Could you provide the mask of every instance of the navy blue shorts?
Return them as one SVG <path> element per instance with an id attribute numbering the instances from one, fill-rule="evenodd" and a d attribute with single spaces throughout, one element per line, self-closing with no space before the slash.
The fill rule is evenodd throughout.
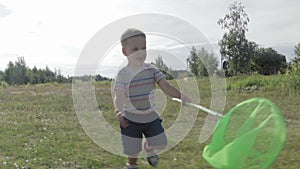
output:
<path id="1" fill-rule="evenodd" d="M 167 145 L 167 140 L 166 135 L 165 135 L 163 126 L 161 124 L 162 120 L 160 118 L 148 123 L 136 123 L 131 121 L 127 119 L 124 119 L 128 122 L 129 126 L 125 128 L 121 127 L 122 141 L 123 146 L 124 150 L 124 153 L 128 155 L 135 155 L 139 153 L 142 149 L 142 141 L 143 135 L 144 135 L 146 139 L 149 146 L 153 146 L 164 147 Z"/>

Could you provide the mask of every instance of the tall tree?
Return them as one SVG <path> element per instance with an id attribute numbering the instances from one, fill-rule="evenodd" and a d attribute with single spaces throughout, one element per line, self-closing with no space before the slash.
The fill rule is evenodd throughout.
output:
<path id="1" fill-rule="evenodd" d="M 300 42 L 295 46 L 295 50 L 294 51 L 297 57 L 300 57 Z"/>
<path id="2" fill-rule="evenodd" d="M 294 51 L 296 56 L 292 61 L 292 65 L 290 66 L 295 67 L 293 68 L 297 71 L 300 70 L 300 42 L 295 46 L 295 50 Z"/>
<path id="3" fill-rule="evenodd" d="M 199 49 L 201 50 L 197 50 L 195 49 L 197 48 L 193 47 L 187 60 L 189 64 L 189 66 L 192 72 L 195 76 L 207 76 L 212 74 L 216 71 L 218 66 L 218 62 L 217 59 L 213 53 L 210 53 L 203 48 Z"/>
<path id="4" fill-rule="evenodd" d="M 198 55 L 200 58 L 199 66 L 198 67 L 199 71 L 199 75 L 201 76 L 205 76 L 212 75 L 217 69 L 218 63 L 217 59 L 214 55 L 213 53 L 210 53 L 203 48 L 200 48 L 202 49 L 198 51 Z"/>
<path id="5" fill-rule="evenodd" d="M 5 79 L 4 75 L 4 72 L 0 70 L 0 82 L 5 80 L 4 77 Z"/>
<path id="6" fill-rule="evenodd" d="M 156 67 L 162 71 L 168 72 L 167 71 L 169 70 L 168 66 L 164 63 L 162 57 L 159 55 L 155 60 L 154 64 L 153 62 L 152 64 L 156 66 Z"/>
<path id="7" fill-rule="evenodd" d="M 165 64 L 162 58 L 163 57 L 159 55 L 155 60 L 155 62 L 154 63 L 150 63 L 154 65 L 159 69 L 160 69 L 161 72 L 165 74 L 167 80 L 170 80 L 175 78 L 178 77 L 178 72 L 175 70 L 173 70 Z"/>
<path id="8" fill-rule="evenodd" d="M 5 81 L 9 84 L 25 84 L 29 82 L 29 78 L 26 75 L 27 69 L 28 69 L 25 62 L 24 57 L 18 57 L 17 61 L 14 63 L 10 61 L 7 68 L 4 73 L 5 75 Z"/>
<path id="9" fill-rule="evenodd" d="M 239 2 L 235 2 L 229 6 L 229 14 L 226 14 L 224 18 L 221 19 L 217 22 L 225 32 L 222 38 L 219 42 L 220 48 L 220 52 L 223 58 L 225 58 L 228 62 L 228 72 L 231 74 L 236 75 L 239 73 L 249 73 L 251 69 L 251 53 L 249 53 L 249 44 L 246 38 L 246 32 L 248 31 L 247 26 L 249 21 L 249 17 L 245 11 L 245 7 Z"/>
<path id="10" fill-rule="evenodd" d="M 257 71 L 258 65 L 256 63 L 257 58 L 258 54 L 257 56 L 257 52 L 259 49 L 259 45 L 255 42 L 249 41 L 248 44 L 248 54 L 250 58 L 250 66 L 251 72 L 255 71 L 253 72 Z"/>
<path id="11" fill-rule="evenodd" d="M 187 59 L 188 64 L 191 71 L 196 77 L 199 76 L 199 70 L 198 72 L 199 67 L 198 63 L 200 62 L 200 58 L 198 57 L 196 48 L 194 47 L 192 47 L 192 51 L 191 49 L 190 54 L 188 58 Z"/>

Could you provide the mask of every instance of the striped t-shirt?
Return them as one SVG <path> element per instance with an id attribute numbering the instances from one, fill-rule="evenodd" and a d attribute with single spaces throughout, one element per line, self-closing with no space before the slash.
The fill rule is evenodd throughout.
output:
<path id="1" fill-rule="evenodd" d="M 155 90 L 157 82 L 165 76 L 159 69 L 154 66 L 150 64 L 144 64 L 141 68 L 137 69 L 126 67 L 122 68 L 119 72 L 117 76 L 114 88 L 114 91 L 124 92 L 125 96 L 124 101 L 123 111 L 126 118 L 132 121 L 139 123 L 143 123 L 150 122 L 158 118 L 156 111 Z"/>

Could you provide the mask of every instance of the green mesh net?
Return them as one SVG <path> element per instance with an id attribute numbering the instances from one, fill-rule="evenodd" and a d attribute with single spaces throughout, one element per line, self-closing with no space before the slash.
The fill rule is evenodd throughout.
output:
<path id="1" fill-rule="evenodd" d="M 254 98 L 245 101 L 237 105 L 232 109 L 221 119 L 219 121 L 215 129 L 211 143 L 204 148 L 203 153 L 203 157 L 214 167 L 220 169 L 265 169 L 271 166 L 278 156 L 284 145 L 286 138 L 286 127 L 284 119 L 280 111 L 275 104 L 268 100 L 263 98 Z"/>

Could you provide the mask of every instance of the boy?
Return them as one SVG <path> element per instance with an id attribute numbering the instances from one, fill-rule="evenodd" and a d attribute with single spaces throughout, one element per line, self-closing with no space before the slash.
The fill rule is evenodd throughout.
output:
<path id="1" fill-rule="evenodd" d="M 128 59 L 128 65 L 119 71 L 116 80 L 114 88 L 114 102 L 116 115 L 119 121 L 122 135 L 122 141 L 124 152 L 128 156 L 127 169 L 137 169 L 137 157 L 142 148 L 142 142 L 143 134 L 146 138 L 144 144 L 144 148 L 147 154 L 147 159 L 150 165 L 154 166 L 158 166 L 158 157 L 155 151 L 163 149 L 167 144 L 167 139 L 161 124 L 161 120 L 156 112 L 155 93 L 156 84 L 168 95 L 171 97 L 180 98 L 183 102 L 190 102 L 190 99 L 182 94 L 173 86 L 167 82 L 163 73 L 157 68 L 149 64 L 144 63 L 147 54 L 146 51 L 146 36 L 142 31 L 135 29 L 128 29 L 122 34 L 121 38 L 122 52 Z"/>

